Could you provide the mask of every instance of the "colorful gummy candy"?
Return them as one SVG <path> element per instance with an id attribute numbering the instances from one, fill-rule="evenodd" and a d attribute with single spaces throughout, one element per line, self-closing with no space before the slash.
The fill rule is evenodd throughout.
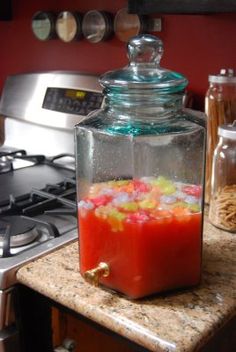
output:
<path id="1" fill-rule="evenodd" d="M 98 218 L 106 220 L 110 225 L 113 232 L 122 231 L 124 222 L 139 223 L 156 220 L 163 218 L 171 218 L 175 217 L 187 220 L 192 213 L 199 213 L 201 210 L 201 198 L 202 190 L 201 186 L 197 185 L 184 184 L 179 182 L 174 182 L 162 176 L 156 178 L 150 177 L 144 177 L 140 179 L 111 181 L 93 184 L 90 189 L 88 196 L 79 202 L 78 206 L 81 216 L 85 216 L 89 212 L 93 211 Z"/>

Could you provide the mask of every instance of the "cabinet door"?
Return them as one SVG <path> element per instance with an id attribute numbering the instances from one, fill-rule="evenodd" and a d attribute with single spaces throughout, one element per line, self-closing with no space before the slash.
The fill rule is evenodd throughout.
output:
<path id="1" fill-rule="evenodd" d="M 75 352 L 137 352 L 138 351 L 129 346 L 123 341 L 119 339 L 105 333 L 88 322 L 83 321 L 65 312 L 53 307 L 52 312 L 52 319 L 53 341 L 54 347 L 62 345 L 64 339 L 73 339 L 76 343 L 76 348 Z"/>

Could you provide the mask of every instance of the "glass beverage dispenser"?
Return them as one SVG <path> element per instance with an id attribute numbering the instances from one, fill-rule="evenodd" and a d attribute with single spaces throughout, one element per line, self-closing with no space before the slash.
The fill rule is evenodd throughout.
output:
<path id="1" fill-rule="evenodd" d="M 180 74 L 161 68 L 159 63 L 163 50 L 163 44 L 156 36 L 143 35 L 132 38 L 128 45 L 129 65 L 122 69 L 107 73 L 101 77 L 100 82 L 104 88 L 105 102 L 104 108 L 95 112 L 75 126 L 76 154 L 76 178 L 77 182 L 80 261 L 80 271 L 85 279 L 95 285 L 99 284 L 118 291 L 133 299 L 167 290 L 199 284 L 201 269 L 202 226 L 203 201 L 202 197 L 204 166 L 205 129 L 197 124 L 192 116 L 182 111 L 182 100 L 187 81 L 185 77 Z"/>

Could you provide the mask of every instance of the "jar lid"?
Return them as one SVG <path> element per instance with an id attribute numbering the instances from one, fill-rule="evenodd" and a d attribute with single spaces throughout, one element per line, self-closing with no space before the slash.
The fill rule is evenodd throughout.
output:
<path id="1" fill-rule="evenodd" d="M 218 127 L 218 135 L 225 138 L 236 140 L 236 119 L 234 123 L 232 124 L 234 125 L 222 125 Z"/>
<path id="2" fill-rule="evenodd" d="M 209 75 L 209 77 L 208 78 L 210 83 L 236 83 L 236 77 L 234 74 L 234 69 L 230 68 L 226 68 L 228 69 L 221 69 L 219 74 L 215 75 Z"/>
<path id="3" fill-rule="evenodd" d="M 169 92 L 169 87 L 172 92 L 176 92 L 184 89 L 188 83 L 187 79 L 182 74 L 162 68 L 159 65 L 163 52 L 163 44 L 161 40 L 155 36 L 145 34 L 147 35 L 139 35 L 131 38 L 127 45 L 127 47 L 129 62 L 128 66 L 114 71 L 107 72 L 100 78 L 100 82 L 103 87 L 116 87 L 132 89 L 144 89 L 157 88 Z"/>

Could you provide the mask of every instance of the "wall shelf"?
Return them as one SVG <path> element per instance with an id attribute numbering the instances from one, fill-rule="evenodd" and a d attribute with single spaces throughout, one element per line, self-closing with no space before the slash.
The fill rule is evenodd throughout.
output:
<path id="1" fill-rule="evenodd" d="M 222 13 L 236 13 L 236 0 L 128 0 L 128 12 L 143 15 L 155 13 L 166 14 L 199 14 Z"/>
<path id="2" fill-rule="evenodd" d="M 12 19 L 12 1 L 10 0 L 0 0 L 0 21 L 8 21 Z"/>

